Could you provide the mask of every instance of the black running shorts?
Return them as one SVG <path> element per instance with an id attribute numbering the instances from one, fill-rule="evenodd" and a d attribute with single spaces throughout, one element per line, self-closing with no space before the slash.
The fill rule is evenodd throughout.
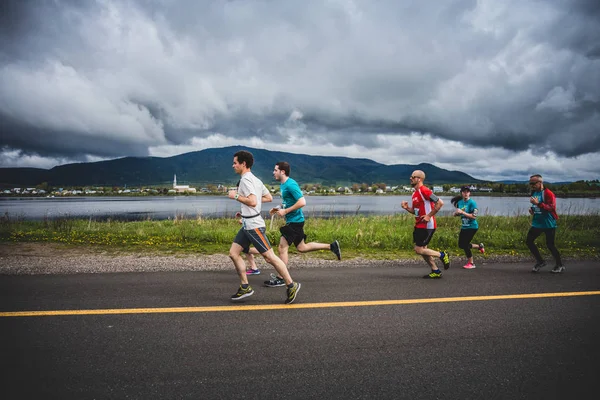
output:
<path id="1" fill-rule="evenodd" d="M 436 229 L 415 228 L 413 232 L 413 241 L 415 245 L 420 247 L 427 246 L 431 239 Z"/>
<path id="2" fill-rule="evenodd" d="M 304 227 L 304 222 L 299 223 L 288 223 L 284 226 L 279 229 L 282 235 L 290 246 L 293 243 L 297 247 L 306 237 L 303 227 Z"/>

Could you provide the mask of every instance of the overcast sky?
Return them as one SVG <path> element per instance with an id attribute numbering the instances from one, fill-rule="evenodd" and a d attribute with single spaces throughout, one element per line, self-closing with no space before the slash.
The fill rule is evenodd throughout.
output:
<path id="1" fill-rule="evenodd" d="M 104 160 L 126 156 L 170 156 L 207 148 L 240 145 L 297 153 L 367 158 L 386 164 L 413 164 L 428 162 L 447 169 L 463 171 L 482 180 L 525 179 L 535 172 L 552 181 L 600 178 L 600 0 L 459 0 L 455 1 L 347 0 L 196 1 L 178 0 L 4 0 L 0 2 L 0 167 L 50 167 L 71 162 Z"/>

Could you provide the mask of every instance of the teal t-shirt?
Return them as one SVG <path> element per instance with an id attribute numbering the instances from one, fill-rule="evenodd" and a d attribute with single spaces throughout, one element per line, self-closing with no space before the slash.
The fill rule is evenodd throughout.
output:
<path id="1" fill-rule="evenodd" d="M 280 191 L 282 200 L 282 204 L 284 209 L 288 208 L 294 205 L 299 199 L 303 197 L 302 192 L 298 184 L 294 179 L 288 178 L 285 183 L 280 184 Z M 285 215 L 286 223 L 297 223 L 305 221 L 303 213 L 301 208 Z"/>
<path id="2" fill-rule="evenodd" d="M 552 214 L 542 209 L 536 205 L 531 204 L 531 209 L 533 212 L 532 227 L 537 228 L 557 228 L 557 223 L 555 219 Z M 543 192 L 541 191 L 532 193 L 531 197 L 535 197 L 540 203 L 543 202 Z"/>
<path id="3" fill-rule="evenodd" d="M 466 201 L 461 198 L 457 203 L 457 208 L 469 214 L 473 214 L 474 213 L 476 217 L 478 211 L 476 203 L 473 199 L 469 198 L 470 199 Z M 461 223 L 462 221 L 461 229 L 478 229 L 478 223 L 476 219 L 471 219 L 461 215 Z"/>

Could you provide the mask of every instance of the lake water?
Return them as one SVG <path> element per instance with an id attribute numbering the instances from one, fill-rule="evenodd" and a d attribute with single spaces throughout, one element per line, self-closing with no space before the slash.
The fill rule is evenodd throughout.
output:
<path id="1" fill-rule="evenodd" d="M 10 217 L 37 220 L 49 218 L 69 217 L 103 219 L 109 218 L 122 220 L 167 219 L 182 215 L 186 218 L 195 218 L 199 216 L 210 218 L 221 217 L 233 217 L 240 208 L 239 203 L 224 196 L 177 196 L 171 197 L 157 196 L 155 197 L 79 197 L 57 198 L 18 198 L 0 197 L 0 215 L 7 213 Z M 304 209 L 306 217 L 332 217 L 344 215 L 392 215 L 405 212 L 400 205 L 403 200 L 411 201 L 410 195 L 403 196 L 306 196 L 307 204 Z M 527 214 L 527 210 L 530 205 L 528 196 L 518 197 L 472 197 L 478 204 L 480 215 L 499 215 L 510 216 Z M 564 199 L 558 198 L 557 203 L 558 214 L 580 215 L 600 213 L 600 200 L 589 198 L 572 198 Z M 451 197 L 441 196 L 445 204 L 439 215 L 449 215 L 454 211 L 450 203 Z M 280 204 L 280 199 L 277 195 L 272 203 L 266 204 L 263 211 L 267 211 L 273 205 Z"/>

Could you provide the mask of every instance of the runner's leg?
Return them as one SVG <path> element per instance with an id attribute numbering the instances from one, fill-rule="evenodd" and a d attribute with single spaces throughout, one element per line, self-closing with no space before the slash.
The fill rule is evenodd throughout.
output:
<path id="1" fill-rule="evenodd" d="M 545 230 L 546 238 L 546 243 L 547 247 L 550 251 L 557 265 L 561 266 L 562 264 L 561 257 L 559 252 L 555 244 L 555 241 L 556 229 L 552 228 L 554 229 L 547 229 Z"/>
<path id="2" fill-rule="evenodd" d="M 535 239 L 541 235 L 542 230 L 537 228 L 531 227 L 528 232 L 526 240 L 526 244 L 532 254 L 536 260 L 537 264 L 543 262 L 543 259 L 540 253 L 538 248 L 535 243 Z"/>

